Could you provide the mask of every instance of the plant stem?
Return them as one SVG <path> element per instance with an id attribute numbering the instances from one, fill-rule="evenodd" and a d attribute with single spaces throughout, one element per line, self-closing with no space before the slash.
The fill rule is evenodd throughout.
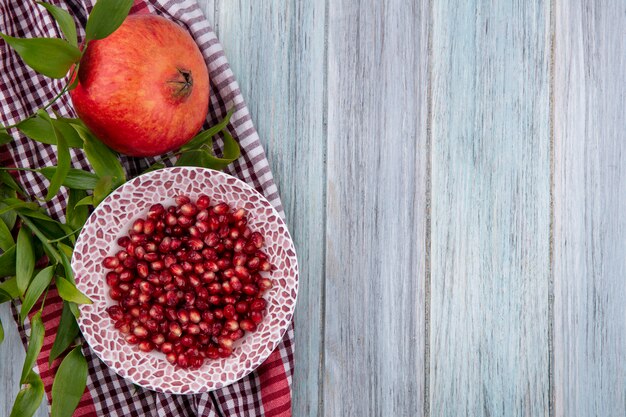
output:
<path id="1" fill-rule="evenodd" d="M 79 232 L 83 228 L 81 227 L 71 232 L 64 236 L 57 239 L 49 240 L 46 242 L 50 243 L 54 243 L 59 242 Z"/>
<path id="2" fill-rule="evenodd" d="M 56 249 L 48 242 L 48 237 L 43 234 L 31 220 L 27 217 L 18 212 L 17 214 L 20 218 L 40 240 L 42 244 L 49 252 L 55 259 L 57 264 L 61 264 L 62 260 L 60 255 Z"/>
<path id="3" fill-rule="evenodd" d="M 47 288 L 42 301 L 40 309 L 40 313 L 43 313 L 43 310 L 47 296 L 48 292 L 50 288 L 50 284 Z"/>

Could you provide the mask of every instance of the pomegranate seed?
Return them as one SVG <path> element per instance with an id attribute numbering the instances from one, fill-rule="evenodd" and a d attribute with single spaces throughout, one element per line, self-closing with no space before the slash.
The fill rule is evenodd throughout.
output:
<path id="1" fill-rule="evenodd" d="M 198 325 L 199 328 L 201 333 L 205 334 L 209 332 L 210 330 L 210 325 L 206 322 L 201 321 Z"/>
<path id="2" fill-rule="evenodd" d="M 190 274 L 188 277 L 189 284 L 193 287 L 198 287 L 201 283 L 200 279 L 197 275 L 193 274 Z"/>
<path id="3" fill-rule="evenodd" d="M 120 250 L 116 255 L 116 256 L 121 263 L 129 257 L 128 251 L 127 253 L 125 250 Z M 127 246 L 129 245 L 124 245 Z M 130 246 L 130 243 L 129 244 Z"/>
<path id="4" fill-rule="evenodd" d="M 200 329 L 198 325 L 199 324 L 190 323 L 187 328 L 187 332 L 192 335 L 196 335 L 200 333 Z"/>
<path id="5" fill-rule="evenodd" d="M 212 311 L 204 311 L 202 314 L 202 318 L 205 322 L 210 323 L 212 323 L 214 320 L 214 315 Z"/>
<path id="6" fill-rule="evenodd" d="M 154 233 L 156 224 L 155 223 L 153 220 L 146 220 L 143 225 L 143 233 L 147 235 L 151 235 Z"/>
<path id="7" fill-rule="evenodd" d="M 187 203 L 185 204 L 184 204 L 180 207 L 180 211 L 183 216 L 190 217 L 190 218 L 196 215 L 198 211 L 198 209 L 195 204 Z"/>
<path id="8" fill-rule="evenodd" d="M 182 336 L 180 339 L 181 344 L 186 347 L 191 347 L 194 343 L 194 338 L 189 335 L 185 335 L 186 336 Z"/>
<path id="9" fill-rule="evenodd" d="M 168 213 L 165 218 L 165 224 L 171 227 L 171 226 L 175 226 L 178 222 L 178 218 L 173 214 L 172 213 Z"/>
<path id="10" fill-rule="evenodd" d="M 140 339 L 135 335 L 134 334 L 130 334 L 125 337 L 126 342 L 130 343 L 131 344 L 136 344 L 138 343 Z"/>
<path id="11" fill-rule="evenodd" d="M 178 217 L 177 222 L 178 225 L 183 228 L 187 228 L 193 224 L 193 219 L 184 215 L 182 215 Z M 182 233 L 182 229 L 179 233 L 179 231 L 173 231 L 173 233 L 177 235 Z"/>
<path id="12" fill-rule="evenodd" d="M 195 263 L 201 262 L 203 261 L 203 257 L 202 256 L 199 252 L 193 251 L 189 253 L 187 257 L 188 262 Z"/>
<path id="13" fill-rule="evenodd" d="M 166 354 L 166 360 L 170 363 L 174 365 L 177 363 L 177 356 L 175 353 L 171 352 Z"/>
<path id="14" fill-rule="evenodd" d="M 188 359 L 186 355 L 182 353 L 180 354 L 179 354 L 176 360 L 176 364 L 179 366 L 183 368 L 187 368 L 189 365 Z"/>
<path id="15" fill-rule="evenodd" d="M 227 295 L 222 298 L 222 302 L 225 304 L 230 304 L 234 305 L 237 301 L 237 297 L 231 295 Z"/>
<path id="16" fill-rule="evenodd" d="M 175 197 L 175 202 L 177 206 L 181 206 L 190 202 L 190 198 L 184 195 L 179 195 Z"/>
<path id="17" fill-rule="evenodd" d="M 156 321 L 150 319 L 145 322 L 145 326 L 149 332 L 154 333 L 158 331 L 159 327 Z"/>
<path id="18" fill-rule="evenodd" d="M 232 332 L 238 330 L 239 328 L 239 323 L 235 320 L 231 320 L 233 319 L 226 321 L 224 325 L 224 328 Z"/>
<path id="19" fill-rule="evenodd" d="M 235 308 L 238 313 L 246 313 L 248 310 L 248 303 L 244 301 L 241 301 L 236 303 Z"/>
<path id="20" fill-rule="evenodd" d="M 111 256 L 104 258 L 103 263 L 104 268 L 113 269 L 119 266 L 120 262 L 119 258 Z"/>
<path id="21" fill-rule="evenodd" d="M 242 233 L 242 237 L 246 239 L 248 239 L 252 233 L 250 229 L 246 227 L 245 226 L 246 223 L 245 223 L 241 226 L 238 227 L 243 228 Z"/>
<path id="22" fill-rule="evenodd" d="M 204 246 L 204 244 L 201 239 L 196 238 L 192 238 L 194 239 L 190 239 L 187 243 L 187 247 L 188 246 L 190 250 L 196 251 L 200 251 Z"/>
<path id="23" fill-rule="evenodd" d="M 239 322 L 239 325 L 242 330 L 252 332 L 256 330 L 256 325 L 252 320 L 248 319 L 244 319 Z"/>
<path id="24" fill-rule="evenodd" d="M 240 238 L 236 240 L 233 247 L 233 251 L 236 253 L 239 253 L 243 251 L 245 246 L 246 246 L 246 242 L 245 239 L 241 238 Z"/>
<path id="25" fill-rule="evenodd" d="M 148 214 L 149 219 L 155 219 L 165 211 L 165 210 L 162 204 L 155 204 L 150 207 Z"/>
<path id="26" fill-rule="evenodd" d="M 212 359 L 216 359 L 220 357 L 218 350 L 218 348 L 214 347 L 209 347 L 206 352 L 207 358 Z"/>
<path id="27" fill-rule="evenodd" d="M 231 268 L 230 268 L 223 271 L 222 274 L 223 277 L 228 279 L 234 277 L 235 275 L 235 270 Z"/>
<path id="28" fill-rule="evenodd" d="M 178 320 L 181 324 L 186 324 L 189 320 L 189 315 L 188 311 L 184 310 L 180 309 L 182 310 L 178 310 L 177 314 Z"/>
<path id="29" fill-rule="evenodd" d="M 148 240 L 147 239 L 146 235 L 142 234 L 133 234 L 135 235 L 131 235 L 131 243 L 137 245 L 139 245 L 144 243 Z M 130 244 L 127 247 L 127 252 L 128 250 L 130 254 L 131 253 L 133 252 L 129 250 Z"/>
<path id="30" fill-rule="evenodd" d="M 197 299 L 195 303 L 195 307 L 199 310 L 205 310 L 208 308 L 209 308 L 208 300 L 201 300 Z"/>
<path id="31" fill-rule="evenodd" d="M 247 242 L 243 249 L 243 251 L 247 254 L 252 254 L 256 252 L 257 248 L 252 242 Z"/>
<path id="32" fill-rule="evenodd" d="M 115 288 L 111 288 L 109 291 L 109 295 L 111 298 L 112 299 L 118 301 L 122 299 L 123 295 L 123 294 L 119 289 Z"/>
<path id="33" fill-rule="evenodd" d="M 161 271 L 165 266 L 164 262 L 160 260 L 156 260 L 156 261 L 151 262 L 150 267 L 153 271 Z"/>
<path id="34" fill-rule="evenodd" d="M 169 271 L 162 271 L 159 275 L 159 281 L 164 285 L 170 284 L 172 280 L 172 276 L 170 272 L 169 274 Z"/>
<path id="35" fill-rule="evenodd" d="M 214 247 L 218 244 L 220 239 L 217 233 L 213 232 L 211 232 L 206 235 L 204 239 L 204 243 L 209 247 Z"/>
<path id="36" fill-rule="evenodd" d="M 195 302 L 195 294 L 191 292 L 188 292 L 184 294 L 185 304 L 188 306 L 193 306 Z"/>
<path id="37" fill-rule="evenodd" d="M 171 322 L 169 326 L 170 335 L 174 336 L 176 338 L 180 337 L 182 334 L 182 330 L 181 326 L 177 323 L 175 322 Z"/>
<path id="38" fill-rule="evenodd" d="M 189 312 L 189 320 L 194 323 L 198 323 L 201 321 L 201 317 L 200 312 L 196 309 L 191 309 Z"/>
<path id="39" fill-rule="evenodd" d="M 245 254 L 241 253 L 237 253 L 233 256 L 232 263 L 235 267 L 245 265 L 247 260 L 247 256 Z"/>
<path id="40" fill-rule="evenodd" d="M 222 284 L 221 284 L 218 282 L 211 282 L 208 287 L 208 290 L 210 294 L 220 294 L 222 291 Z"/>
<path id="41" fill-rule="evenodd" d="M 154 269 L 154 268 L 152 265 L 152 263 L 158 260 L 159 259 L 159 255 L 156 253 L 149 252 L 151 253 L 146 253 L 143 257 L 143 258 L 146 262 L 150 262 L 151 264 L 151 268 Z"/>
<path id="42" fill-rule="evenodd" d="M 182 276 L 184 272 L 183 267 L 178 264 L 174 264 L 170 266 L 169 269 L 171 273 L 177 276 Z"/>
<path id="43" fill-rule="evenodd" d="M 235 222 L 242 220 L 246 215 L 246 210 L 243 208 L 239 208 L 231 214 L 231 219 Z"/>
<path id="44" fill-rule="evenodd" d="M 211 217 L 209 220 L 209 229 L 215 232 L 216 231 L 220 228 L 220 224 L 219 220 L 215 217 Z"/>
<path id="45" fill-rule="evenodd" d="M 160 350 L 161 352 L 166 354 L 171 352 L 173 351 L 173 347 L 172 343 L 168 342 L 163 342 L 160 346 Z"/>
<path id="46" fill-rule="evenodd" d="M 264 271 L 270 271 L 272 267 L 272 265 L 266 260 L 265 260 L 261 262 L 259 266 L 259 270 Z"/>
<path id="47" fill-rule="evenodd" d="M 160 305 L 153 305 L 149 310 L 149 316 L 158 321 L 162 320 L 164 316 L 164 308 Z"/>
<path id="48" fill-rule="evenodd" d="M 198 263 L 194 265 L 194 272 L 199 275 L 202 275 L 205 271 L 204 265 L 202 263 Z"/>
<path id="49" fill-rule="evenodd" d="M 221 226 L 217 233 L 219 237 L 223 239 L 226 238 L 229 234 L 230 230 L 228 226 L 226 225 L 222 225 L 224 226 Z M 231 247 L 232 249 L 232 246 Z"/>
<path id="50" fill-rule="evenodd" d="M 141 282 L 140 281 L 139 288 L 142 293 L 148 294 L 152 294 L 154 292 L 154 288 L 149 282 L 145 281 Z"/>
<path id="51" fill-rule="evenodd" d="M 250 310 L 255 311 L 260 311 L 264 310 L 267 304 L 264 298 L 258 298 L 253 300 L 250 303 Z"/>
<path id="52" fill-rule="evenodd" d="M 225 294 L 231 294 L 233 291 L 229 281 L 227 281 L 222 283 L 222 292 Z"/>
<path id="53" fill-rule="evenodd" d="M 174 251 L 181 247 L 183 243 L 180 239 L 174 238 L 173 237 L 172 242 L 171 250 Z"/>
<path id="54" fill-rule="evenodd" d="M 148 334 L 148 332 L 146 328 L 142 326 L 138 326 L 133 329 L 133 334 L 137 336 L 142 338 L 147 336 Z"/>
<path id="55" fill-rule="evenodd" d="M 232 349 L 233 344 L 233 340 L 228 337 L 223 337 L 223 336 L 218 338 L 218 344 L 222 347 Z"/>
<path id="56" fill-rule="evenodd" d="M 113 321 L 117 321 L 122 319 L 124 315 L 123 311 L 120 306 L 115 305 L 108 307 L 106 310 Z"/>
<path id="57" fill-rule="evenodd" d="M 212 329 L 211 331 L 212 335 L 216 336 L 219 335 L 222 329 L 222 324 L 218 322 L 214 323 L 213 324 Z M 217 319 L 217 316 L 216 317 Z"/>
<path id="58" fill-rule="evenodd" d="M 260 260 L 261 259 L 256 256 L 254 256 L 248 261 L 247 265 L 250 270 L 256 271 L 259 267 L 261 262 Z"/>
<path id="59" fill-rule="evenodd" d="M 229 212 L 230 208 L 227 203 L 222 202 L 213 207 L 213 211 L 214 213 L 219 215 L 221 214 L 225 214 Z"/>
<path id="60" fill-rule="evenodd" d="M 163 258 L 164 266 L 167 268 L 176 263 L 176 257 L 175 257 L 172 255 L 167 255 Z"/>
<path id="61" fill-rule="evenodd" d="M 266 291 L 272 288 L 274 286 L 273 285 L 272 281 L 268 278 L 263 278 L 259 280 L 258 279 L 257 284 L 261 291 Z"/>
<path id="62" fill-rule="evenodd" d="M 254 323 L 258 324 L 262 322 L 263 318 L 263 314 L 259 311 L 251 311 L 250 314 L 250 318 Z"/>
<path id="63" fill-rule="evenodd" d="M 224 306 L 223 311 L 224 317 L 228 319 L 232 319 L 235 316 L 236 312 L 235 307 L 231 304 L 226 304 L 228 305 Z"/>
<path id="64" fill-rule="evenodd" d="M 214 249 L 215 249 L 216 253 L 221 254 L 225 249 L 225 245 L 222 243 L 218 243 L 220 244 L 216 245 Z"/>
<path id="65" fill-rule="evenodd" d="M 112 271 L 114 272 L 118 274 L 119 274 L 124 271 L 125 267 L 124 269 L 123 265 L 121 265 L 117 267 Z"/>
<path id="66" fill-rule="evenodd" d="M 178 303 L 178 299 L 175 291 L 168 291 L 166 294 L 166 304 L 169 306 L 174 306 Z"/>
<path id="67" fill-rule="evenodd" d="M 200 234 L 205 234 L 209 229 L 209 224 L 205 221 L 197 221 L 195 225 L 195 226 Z"/>
<path id="68" fill-rule="evenodd" d="M 259 249 L 263 247 L 264 243 L 264 239 L 262 235 L 258 232 L 254 232 L 250 235 L 249 239 L 251 243 L 255 245 L 257 249 Z"/>
<path id="69" fill-rule="evenodd" d="M 147 278 L 147 277 L 149 274 L 148 264 L 145 262 L 139 262 L 138 264 L 137 262 L 136 268 L 138 275 L 143 278 Z"/>
<path id="70" fill-rule="evenodd" d="M 107 284 L 111 287 L 114 287 L 118 285 L 120 281 L 119 275 L 117 273 L 113 272 L 108 272 L 106 276 L 106 280 Z"/>
<path id="71" fill-rule="evenodd" d="M 231 340 L 235 341 L 243 337 L 244 336 L 244 332 L 242 329 L 238 329 L 235 331 L 231 332 L 230 336 Z"/>
<path id="72" fill-rule="evenodd" d="M 126 247 L 130 242 L 130 238 L 127 236 L 126 236 L 119 238 L 117 241 L 118 245 L 122 247 Z"/>
<path id="73" fill-rule="evenodd" d="M 157 333 L 158 334 L 154 334 L 151 338 L 151 341 L 156 345 L 158 346 L 163 344 L 165 341 L 165 337 L 163 334 Z"/>
<path id="74" fill-rule="evenodd" d="M 200 195 L 197 199 L 196 204 L 199 209 L 205 209 L 209 207 L 210 205 L 211 200 L 210 199 L 207 195 Z"/>
<path id="75" fill-rule="evenodd" d="M 196 293 L 198 301 L 199 300 L 207 300 L 209 296 L 209 293 L 207 288 L 203 287 L 199 287 Z"/>
<path id="76" fill-rule="evenodd" d="M 224 318 L 224 314 L 222 309 L 216 309 L 215 308 L 214 313 L 215 318 L 220 320 Z M 220 323 L 215 323 L 218 324 Z"/>
<path id="77" fill-rule="evenodd" d="M 203 273 L 201 278 L 203 282 L 208 283 L 210 283 L 215 280 L 216 277 L 215 272 L 211 271 L 207 271 Z"/>
<path id="78" fill-rule="evenodd" d="M 121 321 L 119 321 L 115 323 L 115 327 L 123 334 L 128 334 L 130 331 L 130 326 L 128 323 Z"/>
<path id="79" fill-rule="evenodd" d="M 245 279 L 249 278 L 249 273 L 246 267 L 242 266 L 235 266 L 234 271 L 235 275 L 239 278 L 241 279 Z"/>
<path id="80" fill-rule="evenodd" d="M 252 284 L 247 284 L 243 286 L 242 291 L 244 294 L 249 295 L 256 295 L 258 292 L 258 290 L 256 286 Z"/>

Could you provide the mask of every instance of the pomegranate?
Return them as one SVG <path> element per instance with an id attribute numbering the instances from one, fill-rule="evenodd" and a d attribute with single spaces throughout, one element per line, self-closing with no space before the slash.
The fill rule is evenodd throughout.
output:
<path id="1" fill-rule="evenodd" d="M 209 196 L 200 196 L 194 203 L 188 196 L 180 195 L 175 198 L 176 205 L 171 207 L 155 204 L 149 210 L 145 218 L 136 219 L 131 225 L 128 235 L 116 240 L 120 247 L 115 256 L 105 257 L 101 264 L 107 269 L 106 278 L 110 296 L 117 303 L 107 308 L 108 314 L 127 342 L 146 352 L 154 350 L 162 352 L 169 363 L 184 368 L 200 368 L 207 358 L 211 360 L 231 356 L 235 347 L 233 343 L 247 333 L 256 331 L 267 312 L 267 303 L 262 294 L 273 287 L 272 279 L 265 273 L 274 269 L 262 249 L 266 243 L 263 234 L 248 229 L 245 209 L 233 209 L 223 201 L 212 206 Z"/>
<path id="2" fill-rule="evenodd" d="M 156 156 L 178 148 L 187 142 L 200 130 L 208 112 L 209 88 L 208 71 L 200 50 L 188 32 L 177 24 L 158 15 L 129 15 L 122 25 L 111 35 L 103 39 L 90 42 L 80 62 L 77 86 L 70 93 L 75 110 L 81 119 L 100 140 L 116 151 L 133 156 Z M 136 225 L 138 230 L 144 226 Z"/>

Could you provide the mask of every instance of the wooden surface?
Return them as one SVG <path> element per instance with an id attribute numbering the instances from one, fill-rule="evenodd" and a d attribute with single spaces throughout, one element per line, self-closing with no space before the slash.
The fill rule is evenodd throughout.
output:
<path id="1" fill-rule="evenodd" d="M 554 339 L 556 416 L 626 416 L 626 110 L 626 2 L 572 0 L 557 3 L 556 14 L 555 84 L 554 259 L 555 330 Z"/>
<path id="2" fill-rule="evenodd" d="M 626 139 L 626 4 L 623 0 L 441 1 L 429 2 L 324 0 L 270 2 L 254 0 L 200 0 L 226 51 L 267 152 L 301 261 L 301 284 L 296 317 L 296 361 L 293 416 L 585 416 L 609 417 L 626 415 Z M 21 366 L 22 351 L 2 305 L 0 313 L 7 328 L 7 340 L 0 348 L 1 379 L 0 416 L 8 416 Z"/>

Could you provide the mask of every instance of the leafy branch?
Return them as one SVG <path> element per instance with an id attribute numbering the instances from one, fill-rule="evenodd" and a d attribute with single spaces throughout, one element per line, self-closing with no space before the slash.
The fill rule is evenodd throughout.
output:
<path id="1" fill-rule="evenodd" d="M 10 417 L 29 417 L 34 414 L 44 396 L 44 385 L 33 369 L 43 344 L 45 329 L 41 317 L 49 291 L 54 285 L 63 301 L 63 310 L 49 359 L 50 363 L 59 358 L 63 358 L 56 372 L 52 389 L 52 417 L 71 416 L 85 390 L 88 367 L 77 341 L 79 330 L 76 320 L 79 315 L 78 305 L 92 302 L 76 288 L 70 261 L 76 237 L 86 222 L 90 211 L 127 179 L 118 154 L 99 141 L 80 119 L 48 114 L 47 110 L 77 84 L 80 62 L 91 41 L 104 38 L 112 33 L 122 24 L 133 4 L 133 0 L 98 0 L 88 18 L 84 43 L 79 47 L 75 21 L 67 11 L 51 4 L 36 2 L 48 11 L 57 23 L 64 38 L 40 38 L 22 39 L 0 33 L 0 37 L 17 52 L 26 65 L 44 76 L 57 79 L 68 78 L 63 87 L 52 100 L 25 119 L 8 126 L 0 126 L 0 146 L 14 140 L 9 130 L 14 129 L 31 140 L 56 147 L 57 165 L 42 167 L 0 167 L 0 277 L 11 277 L 0 285 L 0 304 L 13 301 L 21 303 L 19 318 L 22 325 L 30 315 L 30 332 L 26 358 L 20 380 L 21 389 L 16 398 Z M 221 170 L 240 156 L 239 146 L 227 130 L 233 108 L 220 123 L 198 134 L 178 151 L 153 164 L 147 171 L 165 167 L 167 158 L 177 157 L 176 165 L 205 167 Z M 50 182 L 45 196 L 29 196 L 9 171 L 28 171 L 40 174 Z M 39 202 L 54 199 L 63 188 L 68 192 L 64 223 L 51 218 Z M 82 149 L 91 167 L 90 171 L 71 167 L 71 149 Z M 218 158 L 213 152 L 213 138 L 218 135 L 223 137 L 223 156 Z M 0 321 L 0 344 L 4 338 L 4 330 Z M 32 310 L 39 303 L 39 309 L 33 314 Z"/>

